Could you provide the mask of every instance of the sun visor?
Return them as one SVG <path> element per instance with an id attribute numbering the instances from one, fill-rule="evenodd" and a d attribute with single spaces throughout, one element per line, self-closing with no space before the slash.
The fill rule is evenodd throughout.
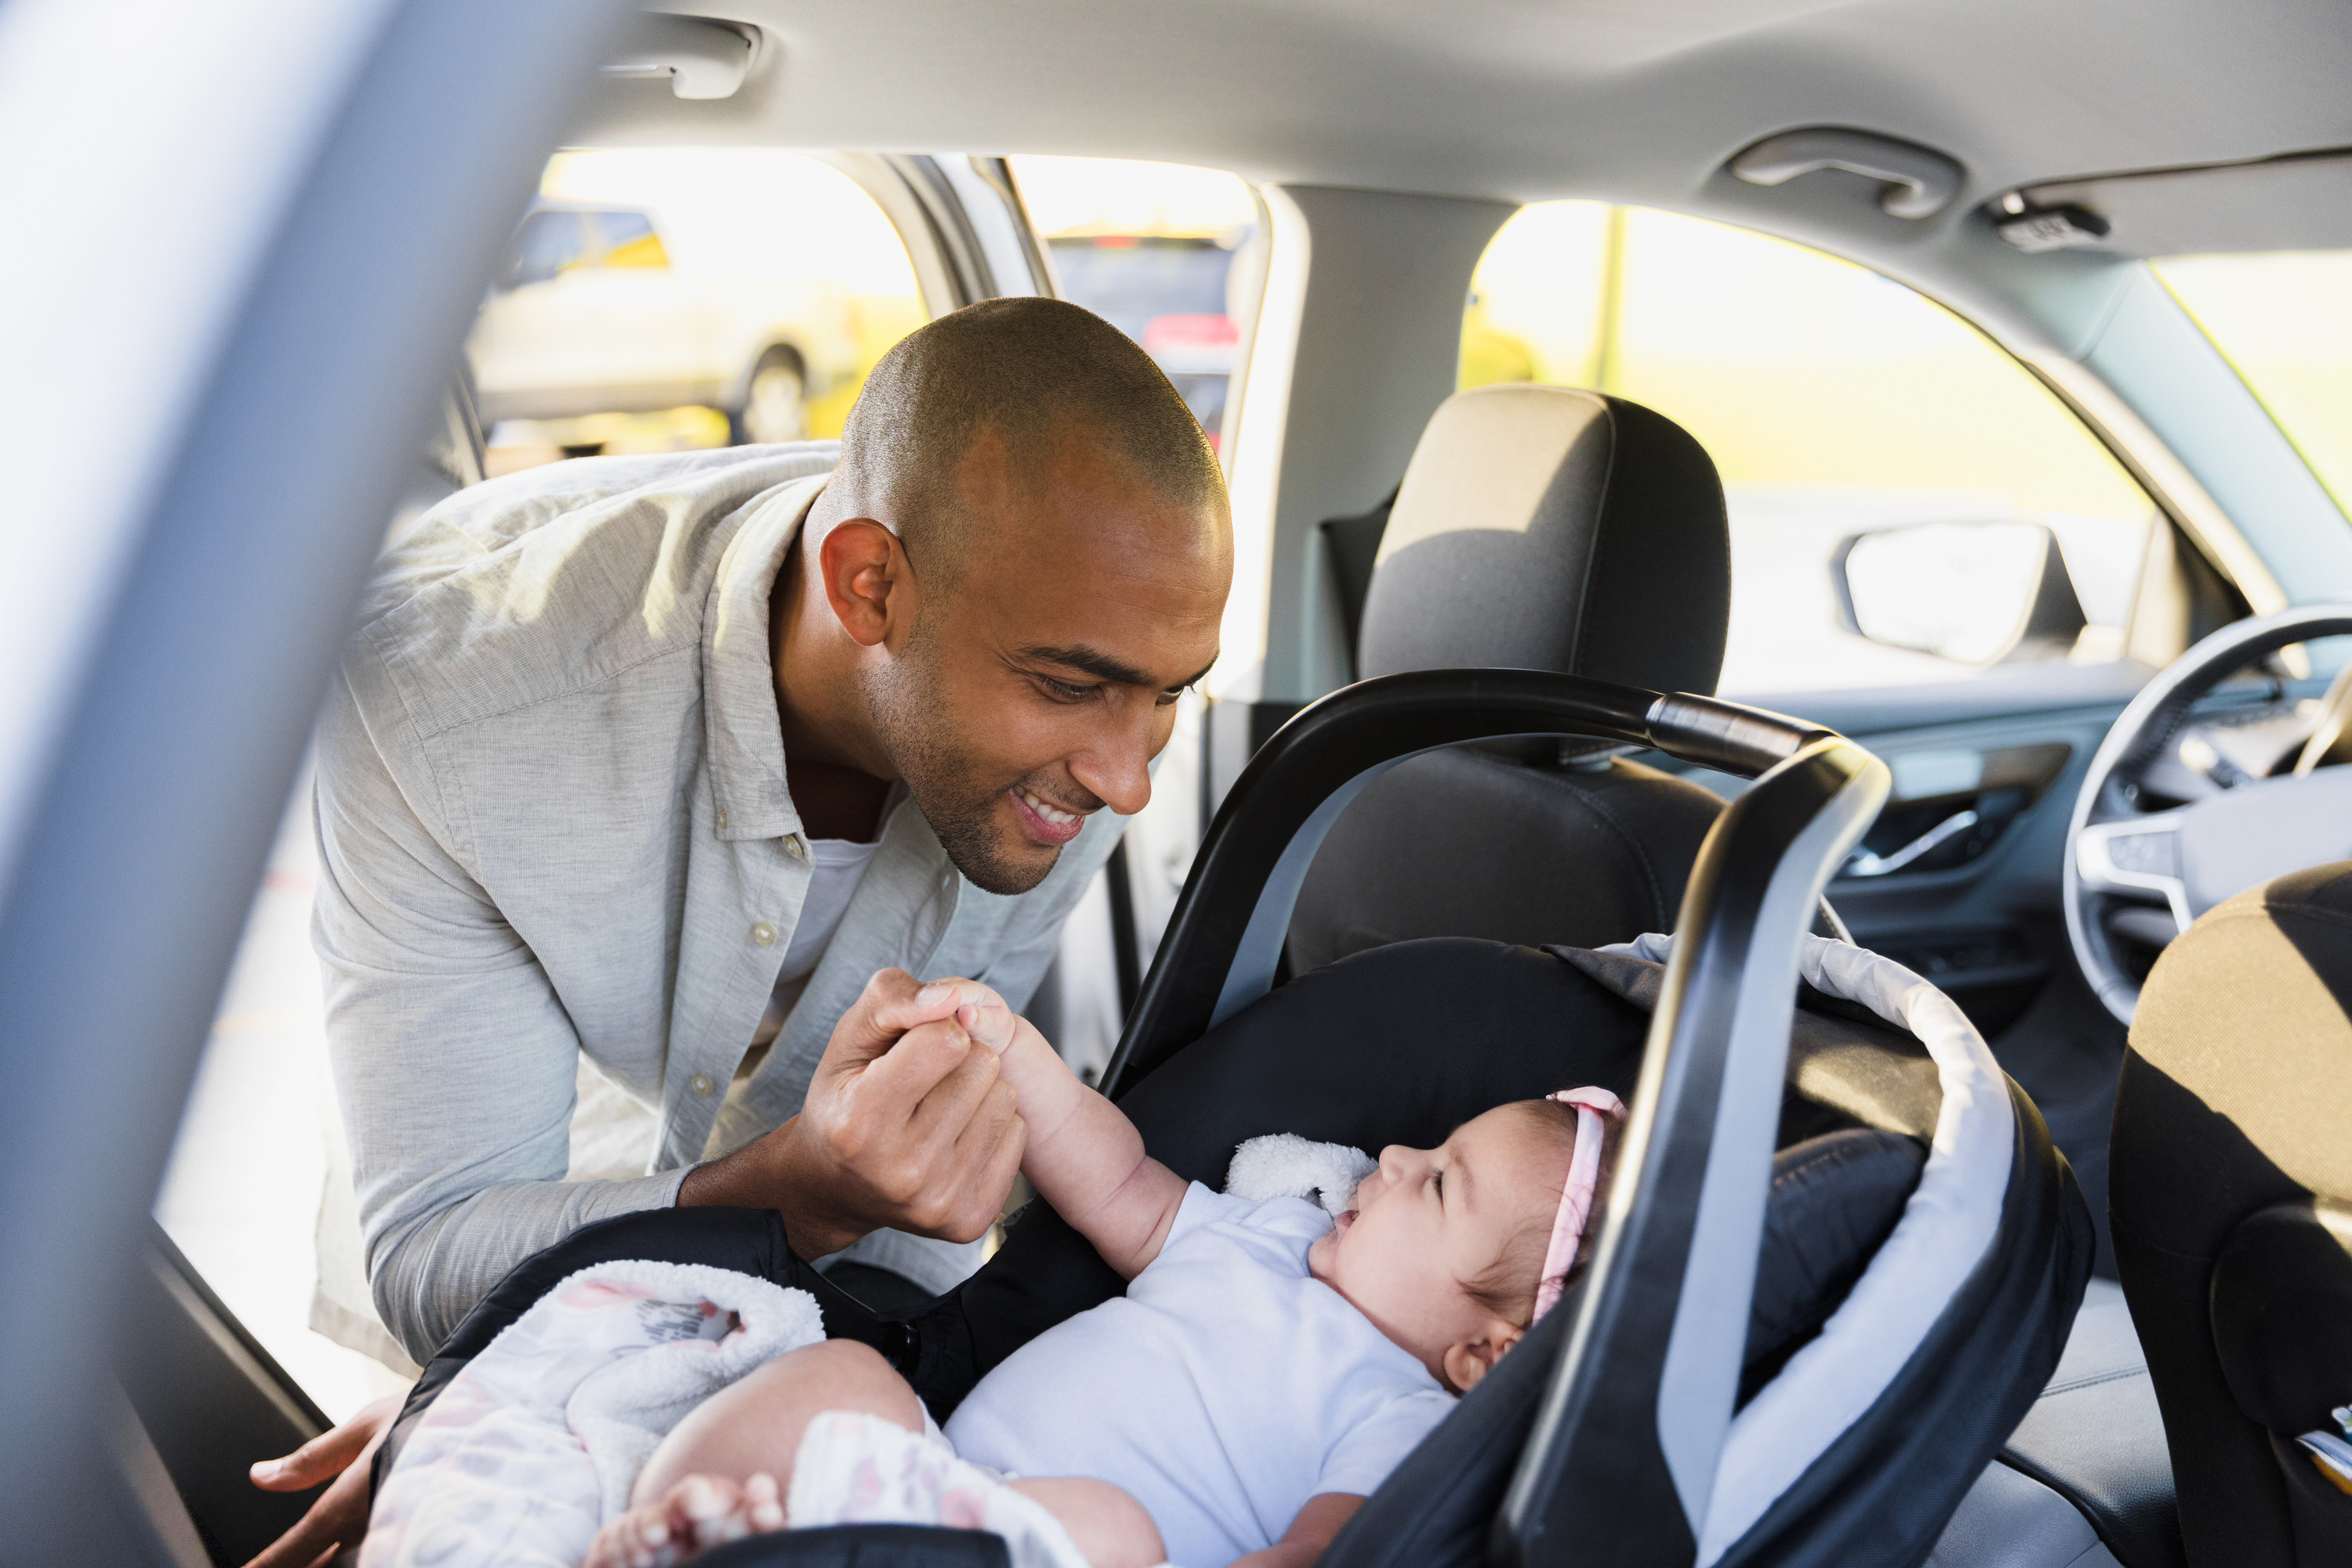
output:
<path id="1" fill-rule="evenodd" d="M 2175 255 L 2352 248 L 2352 149 L 2326 149 L 2253 161 L 2092 176 L 2020 186 L 1986 203 L 1986 211 L 2003 239 L 2026 251 L 2083 247 L 2139 258 Z"/>

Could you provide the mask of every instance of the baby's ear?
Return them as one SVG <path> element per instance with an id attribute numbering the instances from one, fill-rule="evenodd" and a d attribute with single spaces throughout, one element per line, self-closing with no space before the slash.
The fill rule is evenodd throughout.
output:
<path id="1" fill-rule="evenodd" d="M 1525 1330 L 1497 1318 L 1490 1320 L 1480 1331 L 1448 1347 L 1442 1359 L 1446 1381 L 1457 1393 L 1468 1393 L 1524 1335 Z"/>

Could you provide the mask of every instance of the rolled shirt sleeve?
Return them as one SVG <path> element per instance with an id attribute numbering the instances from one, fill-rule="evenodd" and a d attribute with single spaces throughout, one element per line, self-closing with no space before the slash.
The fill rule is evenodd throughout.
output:
<path id="1" fill-rule="evenodd" d="M 790 797 L 767 619 L 774 581 L 835 456 L 829 443 L 556 464 L 462 490 L 421 519 L 385 559 L 316 731 L 315 817 L 321 868 L 312 930 L 324 969 L 329 1051 L 345 1127 L 372 1292 L 384 1324 L 420 1363 L 512 1266 L 592 1221 L 671 1204 L 693 1162 L 760 1136 L 796 1112 L 835 1024 L 878 967 L 987 979 L 1024 1005 L 1051 958 L 1061 924 L 1118 838 L 1118 822 L 1093 820 L 1037 889 L 1001 898 L 965 883 L 912 803 L 894 813 L 846 913 L 762 1064 L 730 1093 L 798 921 L 810 876 L 803 826 Z M 581 1057 L 658 1119 L 653 1173 L 627 1180 L 565 1182 Z M 950 1284 L 977 1251 L 901 1238 L 940 1255 L 919 1277 Z"/>

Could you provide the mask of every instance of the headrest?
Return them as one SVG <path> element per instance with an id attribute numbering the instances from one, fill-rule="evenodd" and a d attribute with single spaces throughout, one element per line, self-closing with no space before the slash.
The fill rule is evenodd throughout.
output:
<path id="1" fill-rule="evenodd" d="M 1359 637 L 1359 673 L 1365 678 L 1424 668 L 1515 668 L 1544 669 L 1661 690 L 1712 695 L 1720 672 L 1729 608 L 1729 549 L 1722 490 L 1711 460 L 1695 439 L 1665 417 L 1622 399 L 1566 388 L 1515 384 L 1480 388 L 1450 397 L 1432 417 L 1406 471 L 1380 545 Z"/>

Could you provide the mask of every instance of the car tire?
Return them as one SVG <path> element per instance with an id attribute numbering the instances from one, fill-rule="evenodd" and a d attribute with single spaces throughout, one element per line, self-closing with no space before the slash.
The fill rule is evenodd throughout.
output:
<path id="1" fill-rule="evenodd" d="M 730 412 L 731 438 L 738 445 L 806 440 L 808 417 L 804 373 L 799 356 L 787 347 L 769 349 L 761 358 L 747 381 L 742 404 Z"/>

